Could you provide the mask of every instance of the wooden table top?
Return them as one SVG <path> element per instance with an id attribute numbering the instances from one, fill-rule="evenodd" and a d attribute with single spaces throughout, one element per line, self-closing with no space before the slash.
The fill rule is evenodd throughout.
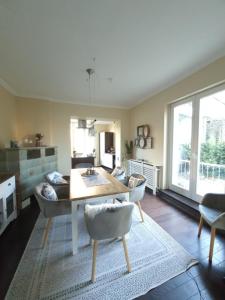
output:
<path id="1" fill-rule="evenodd" d="M 87 170 L 83 168 L 81 169 L 71 169 L 70 186 L 70 200 L 74 201 L 78 200 L 94 198 L 104 196 L 112 195 L 129 192 L 130 190 L 110 174 L 100 167 L 93 168 L 96 170 L 96 171 L 110 182 L 109 184 L 99 185 L 97 186 L 87 187 L 81 175 L 81 173 L 83 173 Z"/>
<path id="2" fill-rule="evenodd" d="M 0 184 L 4 182 L 13 176 L 14 176 L 14 174 L 8 173 L 0 173 Z"/>

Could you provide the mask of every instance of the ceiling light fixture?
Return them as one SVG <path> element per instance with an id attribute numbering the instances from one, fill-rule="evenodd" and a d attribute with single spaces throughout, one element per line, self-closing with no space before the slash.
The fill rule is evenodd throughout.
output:
<path id="1" fill-rule="evenodd" d="M 95 70 L 92 68 L 87 68 L 86 71 L 88 73 L 88 77 L 89 91 L 89 102 L 92 103 L 94 98 L 95 88 Z"/>

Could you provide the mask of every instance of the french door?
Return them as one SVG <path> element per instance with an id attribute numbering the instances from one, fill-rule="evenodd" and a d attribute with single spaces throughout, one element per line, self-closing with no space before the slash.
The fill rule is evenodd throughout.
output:
<path id="1" fill-rule="evenodd" d="M 199 201 L 205 193 L 212 192 L 221 193 L 225 193 L 225 85 L 218 87 L 185 99 L 171 105 L 170 118 L 170 130 L 169 135 L 170 143 L 168 159 L 169 167 L 168 178 L 169 188 L 194 200 Z"/>

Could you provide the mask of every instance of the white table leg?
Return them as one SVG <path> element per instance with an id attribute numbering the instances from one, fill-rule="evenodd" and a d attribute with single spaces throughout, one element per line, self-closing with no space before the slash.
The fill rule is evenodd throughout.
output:
<path id="1" fill-rule="evenodd" d="M 78 249 L 78 220 L 77 203 L 74 201 L 72 201 L 72 215 L 71 213 L 72 221 L 72 245 L 73 255 L 75 255 L 77 253 Z"/>

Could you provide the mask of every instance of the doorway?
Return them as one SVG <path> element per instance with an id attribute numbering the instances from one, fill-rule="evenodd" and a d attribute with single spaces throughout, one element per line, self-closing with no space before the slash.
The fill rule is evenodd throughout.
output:
<path id="1" fill-rule="evenodd" d="M 119 166 L 121 163 L 121 124 L 120 120 L 112 120 L 92 118 L 83 119 L 76 117 L 71 118 L 70 124 L 71 142 L 71 158 L 77 157 L 75 158 L 81 157 L 86 159 L 86 157 L 94 157 L 94 165 L 97 166 L 103 165 L 104 167 L 103 161 L 107 162 L 106 167 L 111 169 L 115 166 Z M 101 135 L 102 137 L 104 132 L 106 137 L 110 136 L 110 146 L 107 144 L 103 152 L 102 148 Z M 112 158 L 112 164 L 110 164 L 110 158 Z"/>

